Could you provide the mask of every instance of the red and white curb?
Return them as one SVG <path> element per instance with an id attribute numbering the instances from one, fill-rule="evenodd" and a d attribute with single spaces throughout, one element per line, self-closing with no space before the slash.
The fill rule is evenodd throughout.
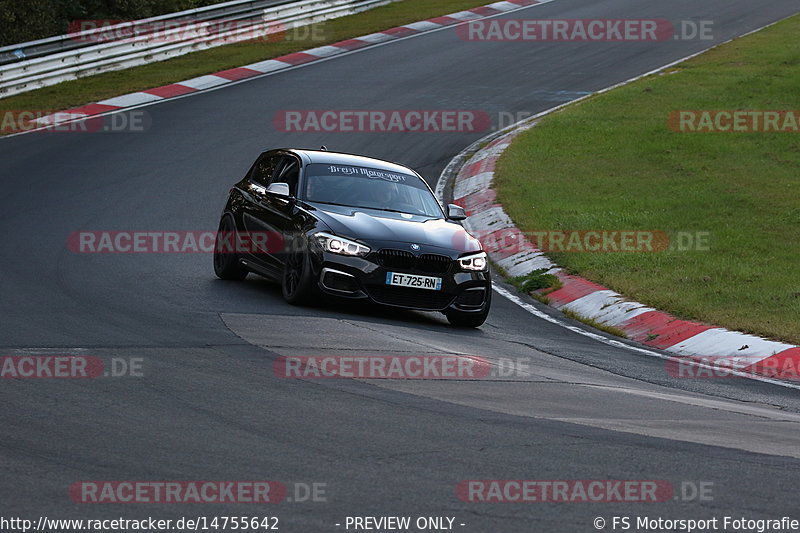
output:
<path id="1" fill-rule="evenodd" d="M 517 134 L 533 126 L 534 122 L 525 124 L 493 140 L 465 160 L 454 160 L 451 165 L 460 167 L 453 184 L 453 202 L 464 207 L 468 217 L 464 224 L 468 230 L 480 236 L 485 249 L 495 263 L 511 276 L 521 276 L 542 268 L 559 278 L 563 286 L 546 294 L 551 307 L 562 310 L 569 310 L 581 316 L 621 330 L 631 340 L 684 357 L 706 362 L 712 360 L 715 366 L 734 369 L 744 375 L 753 374 L 766 377 L 798 379 L 800 367 L 800 347 L 696 322 L 683 320 L 633 301 L 607 288 L 577 276 L 567 274 L 534 246 L 514 224 L 498 203 L 492 185 L 496 162 Z M 447 173 L 455 171 L 448 165 L 437 191 L 441 199 Z"/>
<path id="2" fill-rule="evenodd" d="M 549 3 L 554 0 L 506 0 L 422 21 L 412 23 L 367 35 L 235 68 L 186 80 L 181 82 L 116 97 L 70 109 L 38 118 L 36 122 L 45 128 L 131 107 L 149 104 L 184 95 L 194 93 L 250 78 L 291 68 L 349 52 L 362 48 L 440 29 L 446 27 L 493 16 L 533 5 Z"/>

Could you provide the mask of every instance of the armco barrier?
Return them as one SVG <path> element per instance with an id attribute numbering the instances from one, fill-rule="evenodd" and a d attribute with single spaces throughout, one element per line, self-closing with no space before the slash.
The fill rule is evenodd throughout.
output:
<path id="1" fill-rule="evenodd" d="M 8 96 L 74 79 L 155 62 L 236 41 L 268 36 L 272 33 L 352 14 L 390 3 L 397 0 L 303 0 L 297 1 L 253 0 L 235 0 L 222 4 L 126 23 L 0 48 L 0 77 L 0 97 Z M 187 23 L 198 23 L 211 20 L 219 23 L 236 22 L 230 31 L 204 32 L 202 23 L 187 29 Z M 136 33 L 143 28 L 151 28 L 166 21 L 177 22 L 176 27 L 160 32 L 155 40 L 151 33 Z M 108 35 L 118 29 L 128 37 L 94 44 L 92 36 L 98 34 Z"/>

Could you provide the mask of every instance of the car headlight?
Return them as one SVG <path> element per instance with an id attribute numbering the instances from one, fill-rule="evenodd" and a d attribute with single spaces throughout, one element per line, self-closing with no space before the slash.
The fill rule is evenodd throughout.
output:
<path id="1" fill-rule="evenodd" d="M 463 270 L 478 271 L 484 271 L 488 269 L 488 260 L 486 252 L 475 253 L 458 259 L 459 265 Z"/>
<path id="2" fill-rule="evenodd" d="M 363 257 L 370 253 L 370 248 L 354 241 L 322 232 L 314 234 L 317 240 L 325 251 L 342 255 Z"/>

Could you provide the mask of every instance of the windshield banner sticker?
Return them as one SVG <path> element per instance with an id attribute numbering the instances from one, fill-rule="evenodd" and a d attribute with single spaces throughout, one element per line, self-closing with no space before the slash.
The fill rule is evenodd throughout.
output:
<path id="1" fill-rule="evenodd" d="M 366 176 L 371 179 L 380 179 L 396 183 L 401 182 L 405 182 L 406 178 L 404 175 L 394 173 L 385 171 L 360 167 L 342 166 L 329 165 L 328 168 L 331 174 L 356 175 Z"/>

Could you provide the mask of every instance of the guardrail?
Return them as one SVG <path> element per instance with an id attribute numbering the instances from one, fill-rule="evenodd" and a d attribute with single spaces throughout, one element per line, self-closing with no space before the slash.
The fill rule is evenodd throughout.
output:
<path id="1" fill-rule="evenodd" d="M 146 19 L 118 24 L 0 48 L 0 98 L 104 72 L 119 70 L 163 60 L 193 52 L 236 42 L 266 37 L 295 28 L 370 9 L 396 0 L 236 0 L 229 2 Z M 106 42 L 110 34 L 125 36 Z"/>

